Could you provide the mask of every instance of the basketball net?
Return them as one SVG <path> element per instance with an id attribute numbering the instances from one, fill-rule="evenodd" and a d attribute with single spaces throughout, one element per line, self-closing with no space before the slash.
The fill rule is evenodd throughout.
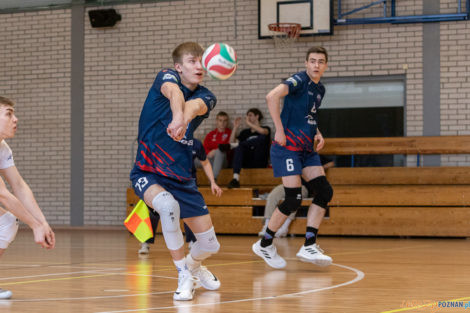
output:
<path id="1" fill-rule="evenodd" d="M 268 28 L 274 41 L 276 48 L 281 48 L 290 47 L 297 40 L 300 35 L 301 25 L 297 23 L 271 23 L 273 24 L 268 24 Z"/>

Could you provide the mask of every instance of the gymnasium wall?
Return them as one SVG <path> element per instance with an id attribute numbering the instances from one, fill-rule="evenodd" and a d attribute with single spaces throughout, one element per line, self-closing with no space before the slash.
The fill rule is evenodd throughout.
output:
<path id="1" fill-rule="evenodd" d="M 271 40 L 258 40 L 258 15 L 257 0 L 190 0 L 113 6 L 122 16 L 122 21 L 112 28 L 102 29 L 91 28 L 86 13 L 84 45 L 85 49 L 84 88 L 85 103 L 84 150 L 84 219 L 85 225 L 121 225 L 125 214 L 125 190 L 130 184 L 128 178 L 134 155 L 138 117 L 149 87 L 158 71 L 163 67 L 171 66 L 170 52 L 179 43 L 190 40 L 197 41 L 204 47 L 214 42 L 226 42 L 236 49 L 239 60 L 239 69 L 229 81 L 219 82 L 206 79 L 205 83 L 219 98 L 213 117 L 220 109 L 228 112 L 231 117 L 242 115 L 251 107 L 261 108 L 266 114 L 266 124 L 272 126 L 264 99 L 267 92 L 279 83 L 280 79 L 304 68 L 305 51 L 312 45 L 323 45 L 331 53 L 326 77 L 352 77 L 402 74 L 406 75 L 406 135 L 419 137 L 423 132 L 423 24 L 389 24 L 336 26 L 333 36 L 303 38 L 290 49 L 275 50 Z M 51 224 L 68 225 L 70 221 L 70 83 L 71 41 L 70 10 L 56 10 L 0 15 L 0 36 L 3 44 L 0 50 L 0 94 L 13 98 L 17 103 L 17 114 L 20 120 L 17 136 L 7 141 L 13 149 L 17 166 L 34 191 L 39 202 Z M 468 75 L 470 64 L 470 22 L 440 22 L 440 33 L 435 36 L 440 40 L 441 120 L 441 135 L 470 134 L 470 89 Z M 400 3 L 398 15 L 422 14 L 423 0 Z M 470 161 L 467 157 L 443 156 L 442 165 L 469 165 Z M 371 2 L 367 0 L 343 1 L 343 12 Z M 202 124 L 195 136 L 200 137 L 215 126 L 213 118 Z M 441 12 L 455 12 L 455 0 L 441 0 Z M 380 15 L 382 10 L 375 8 L 355 17 Z"/>
<path id="2" fill-rule="evenodd" d="M 0 94 L 16 101 L 15 111 L 19 121 L 15 138 L 7 141 L 13 151 L 14 160 L 25 181 L 29 184 L 51 224 L 69 224 L 70 190 L 70 66 L 71 59 L 70 30 L 70 11 L 64 10 L 10 14 L 0 14 Z"/>

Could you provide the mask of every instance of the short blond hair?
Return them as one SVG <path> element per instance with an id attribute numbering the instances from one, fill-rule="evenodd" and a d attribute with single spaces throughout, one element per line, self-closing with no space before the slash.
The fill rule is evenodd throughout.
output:
<path id="1" fill-rule="evenodd" d="M 9 107 L 14 107 L 15 103 L 11 100 L 5 97 L 1 96 L 0 97 L 0 105 L 11 106 Z"/>
<path id="2" fill-rule="evenodd" d="M 176 63 L 182 63 L 182 59 L 184 55 L 189 54 L 195 57 L 199 57 L 203 55 L 204 51 L 200 45 L 198 43 L 194 42 L 184 42 L 176 47 L 173 51 L 172 54 L 173 62 Z"/>

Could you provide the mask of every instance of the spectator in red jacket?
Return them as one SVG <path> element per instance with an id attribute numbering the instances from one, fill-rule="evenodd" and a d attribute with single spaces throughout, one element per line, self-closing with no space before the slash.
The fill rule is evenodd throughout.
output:
<path id="1" fill-rule="evenodd" d="M 225 145 L 229 144 L 230 137 L 232 130 L 228 127 L 229 121 L 229 117 L 226 112 L 220 111 L 216 117 L 216 128 L 207 134 L 204 140 L 203 145 L 208 158 L 212 165 L 214 176 L 216 180 L 221 169 L 228 166 L 227 149 L 219 149 L 219 145 Z"/>

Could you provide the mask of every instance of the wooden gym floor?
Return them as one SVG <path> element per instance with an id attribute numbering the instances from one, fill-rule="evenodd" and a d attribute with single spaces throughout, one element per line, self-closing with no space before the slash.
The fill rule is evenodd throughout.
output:
<path id="1" fill-rule="evenodd" d="M 57 231 L 57 248 L 51 251 L 42 250 L 33 243 L 31 231 L 21 229 L 15 241 L 5 253 L 0 262 L 0 287 L 13 291 L 13 299 L 0 301 L 0 312 L 42 313 L 91 312 L 171 312 L 184 313 L 205 312 L 241 313 L 255 312 L 278 313 L 324 312 L 328 313 L 407 312 L 470 312 L 464 308 L 437 307 L 436 301 L 470 301 L 470 239 L 423 239 L 320 237 L 318 242 L 335 261 L 328 269 L 297 261 L 295 254 L 303 241 L 299 236 L 276 240 L 281 255 L 287 258 L 288 264 L 286 270 L 273 270 L 251 252 L 251 244 L 259 238 L 252 236 L 218 236 L 222 247 L 220 253 L 205 263 L 221 279 L 222 287 L 218 292 L 197 289 L 194 301 L 175 303 L 171 298 L 177 284 L 175 271 L 160 235 L 148 256 L 138 257 L 138 242 L 125 231 L 107 230 L 98 231 L 66 230 Z"/>

